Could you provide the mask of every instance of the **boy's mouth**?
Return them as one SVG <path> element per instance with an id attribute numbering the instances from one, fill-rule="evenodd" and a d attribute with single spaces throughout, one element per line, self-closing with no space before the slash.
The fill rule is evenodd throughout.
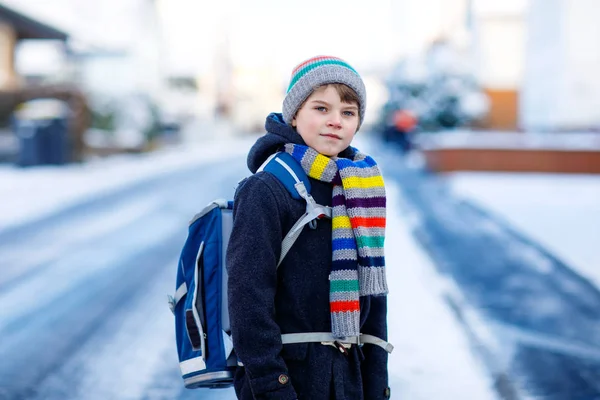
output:
<path id="1" fill-rule="evenodd" d="M 322 136 L 333 138 L 340 140 L 341 140 L 341 137 L 337 135 L 330 133 L 326 133 L 324 134 L 319 134 Z"/>

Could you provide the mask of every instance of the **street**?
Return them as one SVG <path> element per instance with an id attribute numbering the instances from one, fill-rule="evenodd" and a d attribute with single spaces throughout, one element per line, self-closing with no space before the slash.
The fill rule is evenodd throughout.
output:
<path id="1" fill-rule="evenodd" d="M 484 210 L 469 202 L 451 197 L 446 183 L 440 177 L 420 171 L 406 170 L 395 157 L 387 157 L 387 166 L 397 165 L 394 178 L 404 189 L 406 204 L 415 221 L 414 233 L 433 259 L 440 274 L 451 278 L 461 292 L 458 296 L 449 293 L 447 301 L 467 327 L 476 343 L 482 347 L 482 357 L 494 375 L 496 388 L 504 398 L 517 399 L 524 393 L 543 399 L 600 399 L 600 293 L 597 288 L 548 251 Z M 479 321 L 465 321 L 471 311 L 485 320 L 484 333 L 475 331 L 480 328 Z"/>
<path id="2" fill-rule="evenodd" d="M 170 384 L 177 390 L 182 389 L 172 334 L 172 317 L 166 303 L 166 295 L 172 292 L 176 259 L 185 236 L 189 217 L 215 197 L 228 195 L 243 172 L 243 164 L 223 162 L 214 165 L 218 175 L 212 169 L 186 171 L 135 189 L 133 194 L 126 192 L 100 202 L 95 202 L 57 218 L 52 218 L 2 236 L 0 247 L 3 273 L 0 279 L 0 337 L 0 355 L 0 398 L 19 399 L 110 398 L 143 398 L 144 393 L 135 392 L 141 387 L 146 390 L 145 382 L 152 382 L 152 388 Z M 170 391 L 164 398 L 176 398 Z M 157 364 L 166 371 L 155 370 Z"/>
<path id="3" fill-rule="evenodd" d="M 541 399 L 571 399 L 592 400 L 600 397 L 600 292 L 554 256 L 474 205 L 449 197 L 443 179 L 406 166 L 393 150 L 369 143 L 384 169 L 388 193 L 388 234 L 386 242 L 390 288 L 389 331 L 396 350 L 390 358 L 390 385 L 396 398 L 522 399 L 531 396 Z M 243 157 L 236 156 L 193 168 L 184 168 L 78 204 L 37 221 L 0 232 L 0 257 L 3 271 L 0 281 L 0 399 L 234 399 L 232 390 L 184 390 L 174 347 L 173 318 L 167 307 L 166 296 L 174 291 L 175 267 L 190 217 L 215 197 L 231 198 L 237 182 L 248 174 Z M 414 239 L 424 249 L 422 255 L 412 248 Z"/>

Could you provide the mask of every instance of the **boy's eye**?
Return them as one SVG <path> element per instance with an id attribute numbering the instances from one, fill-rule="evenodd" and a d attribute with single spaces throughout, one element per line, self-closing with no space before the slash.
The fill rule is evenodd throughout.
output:
<path id="1" fill-rule="evenodd" d="M 346 111 L 345 110 L 344 115 L 349 116 L 354 116 L 355 114 L 355 112 L 353 111 Z"/>
<path id="2" fill-rule="evenodd" d="M 314 108 L 316 109 L 314 110 L 322 111 L 326 111 L 327 109 L 323 106 L 318 106 Z"/>

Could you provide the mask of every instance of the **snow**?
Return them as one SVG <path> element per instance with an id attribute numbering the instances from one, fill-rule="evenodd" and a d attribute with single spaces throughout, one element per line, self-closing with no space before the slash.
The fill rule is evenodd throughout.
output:
<path id="1" fill-rule="evenodd" d="M 3 211 L 0 215 L 0 233 L 8 228 L 52 214 L 60 210 L 94 197 L 124 188 L 134 183 L 160 175 L 165 175 L 178 170 L 206 164 L 228 157 L 240 156 L 246 153 L 250 142 L 246 140 L 231 142 L 224 139 L 205 142 L 191 146 L 175 147 L 149 154 L 116 156 L 76 165 L 23 168 L 11 165 L 0 165 L 0 195 Z"/>
<path id="2" fill-rule="evenodd" d="M 438 398 L 464 398 L 467 392 L 471 398 L 484 400 L 497 398 L 492 385 L 492 379 L 447 303 L 447 297 L 452 290 L 450 282 L 438 275 L 428 256 L 411 235 L 411 216 L 399 207 L 390 207 L 388 213 L 388 226 L 386 242 L 389 288 L 389 340 L 396 347 L 389 359 L 390 385 L 395 397 L 416 400 Z M 198 147 L 174 148 L 140 156 L 116 156 L 80 165 L 57 167 L 44 167 L 23 169 L 5 165 L 0 167 L 0 194 L 4 211 L 0 217 L 2 228 L 13 227 L 53 213 L 102 193 L 118 190 L 134 183 L 191 166 L 206 165 L 224 158 L 223 151 L 225 144 L 233 157 L 243 157 L 254 138 L 232 140 L 216 141 Z M 170 374 L 177 369 L 175 354 L 166 354 L 174 341 L 172 329 L 172 316 L 168 312 L 156 315 L 154 333 L 139 346 L 128 349 L 127 358 L 137 362 L 129 364 L 118 362 L 127 343 L 131 330 L 123 326 L 116 330 L 114 342 L 99 351 L 94 342 L 85 346 L 86 350 L 93 347 L 98 363 L 87 367 L 87 378 L 80 389 L 85 392 L 97 382 L 103 382 L 103 395 L 127 394 L 127 398 L 144 398 L 143 392 L 159 390 L 170 397 L 183 385 L 178 376 L 173 375 L 173 387 L 153 388 L 147 377 L 153 374 Z M 399 187 L 388 181 L 389 204 L 400 205 L 402 201 Z M 147 342 L 160 346 L 153 359 L 143 361 L 139 356 Z M 118 227 L 121 223 L 105 221 L 98 226 L 86 226 L 87 230 L 94 232 Z M 200 396 L 207 399 L 229 398 L 226 391 L 205 391 Z M 76 368 L 86 356 L 83 351 L 81 357 L 63 368 Z M 69 244 L 57 238 L 57 250 L 64 250 Z M 159 359 L 172 359 L 170 371 Z M 152 207 L 153 200 L 149 198 L 147 208 Z M 33 306 L 22 304 L 14 309 Z M 118 375 L 112 370 L 119 364 Z M 163 285 L 156 291 L 165 291 Z M 162 398 L 158 393 L 154 392 L 155 397 Z"/>
<path id="3" fill-rule="evenodd" d="M 442 133 L 425 133 L 417 136 L 416 141 L 421 149 L 427 150 L 461 148 L 468 149 L 490 149 L 529 150 L 533 149 L 540 150 L 573 151 L 600 151 L 600 134 L 591 132 L 547 133 L 530 132 L 526 133 L 506 132 L 475 132 L 467 130 L 455 130 Z"/>
<path id="4" fill-rule="evenodd" d="M 452 282 L 436 272 L 431 260 L 411 234 L 415 221 L 392 179 L 387 179 L 388 203 L 401 206 L 388 208 L 388 225 L 386 242 L 389 288 L 389 341 L 396 347 L 389 359 L 390 384 L 395 397 L 415 399 L 446 398 L 462 398 L 495 399 L 490 372 L 494 367 L 471 339 L 490 340 L 483 348 L 495 348 L 489 328 L 464 301 Z M 474 202 L 510 224 L 523 234 L 539 243 L 596 285 L 600 286 L 600 252 L 596 250 L 600 229 L 600 176 L 587 175 L 482 173 L 460 173 L 445 175 L 454 194 Z M 115 156 L 78 165 L 51 167 L 20 168 L 7 165 L 0 166 L 0 195 L 3 212 L 0 216 L 0 231 L 41 218 L 98 195 L 118 190 L 156 176 L 223 160 L 226 147 L 231 157 L 243 157 L 255 138 L 229 138 L 192 146 L 171 148 L 150 154 Z M 129 394 L 131 398 L 140 398 L 149 384 L 142 375 L 133 380 L 126 377 L 141 372 L 141 369 L 122 371 L 121 379 L 111 382 L 112 391 Z M 153 341 L 161 346 L 164 355 L 172 341 L 171 316 L 166 313 L 160 316 Z M 84 239 L 94 233 L 115 229 L 128 220 L 121 212 L 113 219 L 87 227 L 82 233 Z M 104 358 L 90 376 L 90 382 L 114 379 L 103 366 L 110 365 L 117 355 L 111 352 L 99 355 Z M 144 365 L 144 377 L 153 372 L 163 374 L 166 367 L 152 361 Z M 451 310 L 450 304 L 458 304 L 469 329 L 465 329 Z M 146 198 L 147 206 L 135 203 L 138 213 L 123 212 L 137 216 L 153 206 L 153 198 Z M 202 394 L 205 398 L 225 398 L 227 391 L 209 391 Z M 64 251 L 70 244 L 57 236 L 56 251 Z M 174 374 L 174 387 L 161 389 L 173 392 L 182 384 Z M 33 256 L 30 265 L 37 265 Z M 21 309 L 32 304 L 20 304 Z"/>
<path id="5" fill-rule="evenodd" d="M 389 359 L 390 386 L 395 397 L 416 400 L 451 398 L 465 398 L 466 394 L 473 399 L 493 399 L 492 383 L 483 366 L 472 354 L 465 334 L 443 299 L 452 286 L 446 279 L 436 273 L 432 262 L 410 233 L 410 214 L 404 214 L 395 207 L 388 207 L 386 235 L 386 260 L 389 288 L 389 312 L 388 319 L 389 341 L 396 347 Z M 400 192 L 396 185 L 386 180 L 386 190 L 389 204 L 401 204 Z"/>
<path id="6" fill-rule="evenodd" d="M 537 242 L 598 287 L 600 287 L 600 252 L 597 247 L 600 236 L 600 176 L 594 175 L 484 173 L 474 172 L 461 172 L 448 175 L 448 180 L 454 193 L 481 206 L 507 222 L 523 234 Z"/>

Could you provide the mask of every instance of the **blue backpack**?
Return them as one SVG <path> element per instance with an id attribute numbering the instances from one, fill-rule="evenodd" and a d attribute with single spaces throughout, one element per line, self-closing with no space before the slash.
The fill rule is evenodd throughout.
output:
<path id="1" fill-rule="evenodd" d="M 227 283 L 227 272 L 225 262 L 226 251 L 233 223 L 233 201 L 214 200 L 190 221 L 188 236 L 181 253 L 177 272 L 175 296 L 169 296 L 169 305 L 175 316 L 176 342 L 181 373 L 186 388 L 224 388 L 232 386 L 235 370 L 240 364 L 233 348 L 228 310 Z M 305 171 L 290 154 L 279 152 L 267 159 L 257 172 L 268 171 L 281 181 L 293 198 L 306 200 L 306 212 L 294 225 L 283 239 L 278 267 L 306 225 L 316 229 L 316 220 L 325 217 L 331 218 L 331 208 L 317 204 L 310 194 L 310 183 Z M 380 346 L 390 353 L 394 349 L 392 345 L 376 337 L 362 334 L 358 337 L 335 339 L 330 332 L 287 333 L 282 336 L 282 344 L 310 342 L 318 342 L 331 345 L 344 352 L 345 345 L 369 343 Z"/>
<path id="2" fill-rule="evenodd" d="M 169 305 L 175 316 L 176 340 L 181 372 L 186 388 L 224 388 L 232 385 L 234 372 L 238 364 L 230 335 L 230 329 L 227 305 L 227 271 L 225 265 L 225 255 L 233 223 L 232 213 L 233 201 L 215 200 L 196 215 L 190 222 L 188 236 L 181 253 L 177 272 L 175 296 L 169 296 Z M 266 161 L 257 172 L 264 170 L 272 174 L 279 179 L 294 198 L 307 200 L 307 211 L 284 238 L 279 263 L 281 262 L 301 232 L 305 224 L 315 227 L 316 219 L 326 216 L 331 217 L 331 208 L 318 205 L 310 195 L 310 183 L 305 172 L 296 160 L 286 153 L 281 152 L 273 155 Z"/>

